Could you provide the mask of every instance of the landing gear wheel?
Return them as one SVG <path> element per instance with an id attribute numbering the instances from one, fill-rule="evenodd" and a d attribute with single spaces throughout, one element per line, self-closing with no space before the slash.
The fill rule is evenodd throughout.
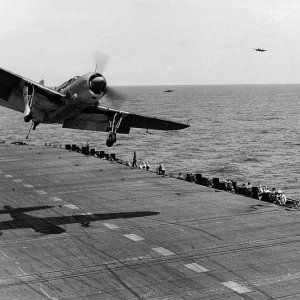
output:
<path id="1" fill-rule="evenodd" d="M 32 116 L 31 113 L 29 114 L 24 117 L 24 121 L 27 123 L 31 121 L 32 120 Z"/>
<path id="2" fill-rule="evenodd" d="M 113 145 L 116 141 L 116 133 L 112 132 L 111 131 L 108 135 L 106 142 L 106 146 L 108 147 L 112 147 Z"/>

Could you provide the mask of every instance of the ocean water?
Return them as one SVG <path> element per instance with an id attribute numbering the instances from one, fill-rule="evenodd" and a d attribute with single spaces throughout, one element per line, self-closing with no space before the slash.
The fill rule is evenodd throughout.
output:
<path id="1" fill-rule="evenodd" d="M 130 135 L 118 135 L 118 142 L 111 148 L 105 147 L 106 133 L 63 129 L 58 125 L 39 125 L 36 131 L 32 132 L 28 142 L 34 144 L 54 143 L 58 144 L 75 143 L 79 145 L 84 145 L 88 142 L 91 147 L 113 153 L 125 160 L 132 160 L 135 150 L 140 161 L 146 161 L 155 169 L 162 160 L 168 173 L 188 172 L 201 173 L 205 176 L 210 177 L 229 178 L 240 183 L 249 181 L 253 184 L 261 184 L 284 189 L 287 196 L 296 199 L 300 199 L 300 161 L 299 157 L 300 143 L 300 85 L 202 85 L 198 86 L 155 86 L 117 87 L 118 91 L 124 94 L 127 100 L 121 108 L 127 111 L 181 121 L 185 123 L 189 122 L 190 128 L 176 132 L 147 131 L 142 129 L 132 129 Z M 17 141 L 24 141 L 30 125 L 23 122 L 22 114 L 1 107 L 0 139 L 10 142 Z M 165 93 L 164 89 L 175 89 L 173 93 Z"/>

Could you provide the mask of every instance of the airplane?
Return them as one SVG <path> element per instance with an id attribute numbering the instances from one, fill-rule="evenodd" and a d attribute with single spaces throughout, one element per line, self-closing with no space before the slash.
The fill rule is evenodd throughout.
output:
<path id="1" fill-rule="evenodd" d="M 123 212 L 107 213 L 87 215 L 82 214 L 78 215 L 63 216 L 61 215 L 57 216 L 41 217 L 36 217 L 25 213 L 40 210 L 48 209 L 52 209 L 56 206 L 46 206 L 23 207 L 15 208 L 9 205 L 4 205 L 2 210 L 0 210 L 0 214 L 9 214 L 13 220 L 4 221 L 0 221 L 0 230 L 21 229 L 26 228 L 30 228 L 37 232 L 45 234 L 60 234 L 66 232 L 66 229 L 59 226 L 59 225 L 74 224 L 80 223 L 82 227 L 89 227 L 90 222 L 103 221 L 103 220 L 135 218 L 140 217 L 153 216 L 159 214 L 159 212 L 151 211 L 135 211 Z"/>
<path id="2" fill-rule="evenodd" d="M 174 90 L 166 89 L 168 90 L 163 91 L 169 93 L 171 92 L 174 92 Z"/>
<path id="3" fill-rule="evenodd" d="M 40 123 L 49 124 L 62 124 L 62 128 L 68 128 L 84 130 L 108 132 L 106 144 L 109 148 L 117 141 L 116 133 L 129 134 L 131 128 L 141 128 L 159 130 L 177 130 L 188 128 L 190 125 L 172 121 L 131 113 L 117 109 L 99 105 L 99 101 L 106 95 L 109 100 L 116 101 L 122 100 L 122 95 L 107 85 L 107 82 L 103 75 L 97 72 L 90 72 L 82 76 L 76 76 L 72 78 L 55 88 L 46 87 L 43 80 L 38 83 L 0 67 L 0 105 L 24 113 L 24 121 L 28 122 L 32 121 L 33 131 Z"/>
<path id="4" fill-rule="evenodd" d="M 258 48 L 252 48 L 257 52 L 263 52 L 268 51 L 266 49 Z"/>

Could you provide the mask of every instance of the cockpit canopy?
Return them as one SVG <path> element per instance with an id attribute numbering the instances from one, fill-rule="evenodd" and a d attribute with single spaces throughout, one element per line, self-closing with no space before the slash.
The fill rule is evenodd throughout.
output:
<path id="1" fill-rule="evenodd" d="M 72 78 L 65 82 L 59 86 L 54 89 L 59 92 L 74 82 L 80 78 L 82 77 L 80 76 L 76 76 Z"/>

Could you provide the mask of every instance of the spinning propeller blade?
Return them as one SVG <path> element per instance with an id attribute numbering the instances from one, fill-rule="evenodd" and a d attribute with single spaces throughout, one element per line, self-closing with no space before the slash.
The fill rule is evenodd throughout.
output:
<path id="1" fill-rule="evenodd" d="M 124 95 L 117 91 L 113 88 L 107 86 L 107 88 L 104 99 L 106 101 L 109 108 L 118 109 L 120 109 L 126 99 Z M 109 61 L 109 55 L 103 52 L 97 51 L 96 51 L 94 55 L 95 59 L 96 69 L 95 71 L 100 73 L 102 74 L 105 70 L 106 67 Z"/>
<path id="2" fill-rule="evenodd" d="M 108 87 L 104 98 L 108 104 L 109 106 L 109 108 L 118 109 L 116 110 L 120 109 L 123 104 L 126 100 L 126 97 L 115 89 L 115 88 Z"/>
<path id="3" fill-rule="evenodd" d="M 97 51 L 94 54 L 94 59 L 96 67 L 96 69 L 95 71 L 100 73 L 102 74 L 105 70 L 106 67 L 109 60 L 109 55 L 103 52 Z"/>

